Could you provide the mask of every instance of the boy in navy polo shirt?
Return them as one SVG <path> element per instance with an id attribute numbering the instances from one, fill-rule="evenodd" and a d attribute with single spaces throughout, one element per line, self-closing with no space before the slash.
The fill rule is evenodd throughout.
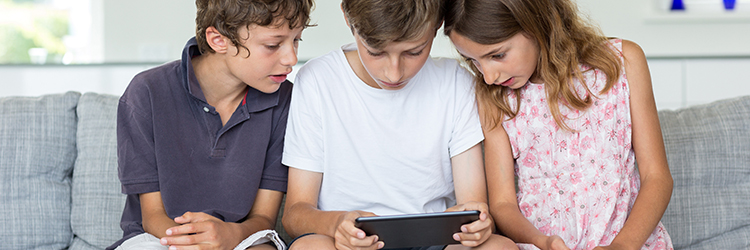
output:
<path id="1" fill-rule="evenodd" d="M 252 0 L 248 1 L 226 0 L 197 0 L 196 37 L 189 40 L 183 51 L 182 59 L 145 71 L 135 76 L 120 99 L 117 124 L 119 176 L 127 198 L 121 222 L 125 237 L 109 248 L 128 249 L 175 249 L 190 247 L 217 249 L 244 249 L 251 246 L 260 249 L 274 249 L 274 245 L 262 243 L 272 241 L 278 249 L 286 248 L 273 230 L 287 180 L 287 168 L 280 164 L 292 85 L 285 79 L 297 62 L 296 53 L 301 34 L 308 25 L 312 0 Z"/>

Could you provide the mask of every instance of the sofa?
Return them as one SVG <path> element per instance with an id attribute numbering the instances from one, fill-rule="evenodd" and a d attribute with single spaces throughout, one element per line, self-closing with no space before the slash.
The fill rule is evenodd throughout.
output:
<path id="1" fill-rule="evenodd" d="M 117 176 L 116 135 L 116 118 L 117 96 L 93 93 L 69 92 L 35 97 L 0 97 L 0 226 L 0 249 L 102 249 L 122 237 L 119 222 L 124 199 Z M 673 196 L 662 220 L 670 234 L 676 249 L 750 249 L 750 95 L 677 110 L 663 110 L 659 111 L 668 160 L 674 180 Z M 282 230 L 280 221 L 276 229 Z"/>

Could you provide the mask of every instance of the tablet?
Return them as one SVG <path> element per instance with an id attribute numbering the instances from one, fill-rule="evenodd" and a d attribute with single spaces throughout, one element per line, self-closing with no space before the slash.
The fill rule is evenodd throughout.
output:
<path id="1" fill-rule="evenodd" d="M 368 235 L 378 235 L 378 238 L 385 243 L 385 248 L 396 248 L 459 244 L 461 243 L 456 241 L 452 237 L 454 233 L 459 232 L 461 225 L 470 223 L 479 219 L 479 211 L 471 211 L 445 212 L 432 213 L 366 217 L 361 217 L 356 219 L 356 226 L 361 229 Z"/>

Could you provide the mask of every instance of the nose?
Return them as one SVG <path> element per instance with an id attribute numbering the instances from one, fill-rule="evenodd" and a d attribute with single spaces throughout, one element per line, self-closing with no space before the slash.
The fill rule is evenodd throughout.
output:
<path id="1" fill-rule="evenodd" d="M 485 64 L 481 65 L 477 65 L 477 67 L 483 75 L 485 83 L 487 84 L 491 84 L 495 83 L 498 79 L 500 75 L 499 70 L 489 67 Z"/>
<path id="2" fill-rule="evenodd" d="M 288 46 L 286 50 L 283 53 L 280 59 L 280 63 L 285 66 L 292 66 L 296 65 L 298 61 L 297 54 L 297 48 L 293 46 Z"/>
<path id="3" fill-rule="evenodd" d="M 384 75 L 386 79 L 384 79 L 388 81 L 391 83 L 395 83 L 400 82 L 401 79 L 403 75 L 401 65 L 402 65 L 400 57 L 394 57 L 396 58 L 391 57 L 388 61 L 388 63 L 384 68 Z"/>

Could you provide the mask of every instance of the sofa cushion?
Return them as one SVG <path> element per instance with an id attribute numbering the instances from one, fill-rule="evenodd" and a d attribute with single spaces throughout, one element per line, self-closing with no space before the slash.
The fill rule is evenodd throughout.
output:
<path id="1" fill-rule="evenodd" d="M 71 173 L 76 155 L 76 121 L 75 110 L 80 94 L 76 92 L 70 92 L 63 94 L 48 95 L 37 97 L 10 97 L 0 98 L 0 223 L 0 236 L 2 249 L 64 249 L 70 244 L 72 237 L 70 226 L 70 211 Z"/>
<path id="2" fill-rule="evenodd" d="M 72 187 L 72 201 L 71 224 L 75 237 L 70 249 L 103 249 L 123 237 L 119 224 L 125 202 L 125 195 L 120 192 L 120 184 L 117 173 L 116 128 L 116 113 L 118 100 L 118 96 L 89 93 L 85 93 L 80 99 L 77 110 L 78 118 L 77 146 L 78 154 L 73 172 Z"/>
<path id="3" fill-rule="evenodd" d="M 750 96 L 746 96 L 673 111 L 660 111 L 659 114 L 669 166 L 674 180 L 674 191 L 669 205 L 662 219 L 673 241 L 675 249 L 750 249 Z"/>

